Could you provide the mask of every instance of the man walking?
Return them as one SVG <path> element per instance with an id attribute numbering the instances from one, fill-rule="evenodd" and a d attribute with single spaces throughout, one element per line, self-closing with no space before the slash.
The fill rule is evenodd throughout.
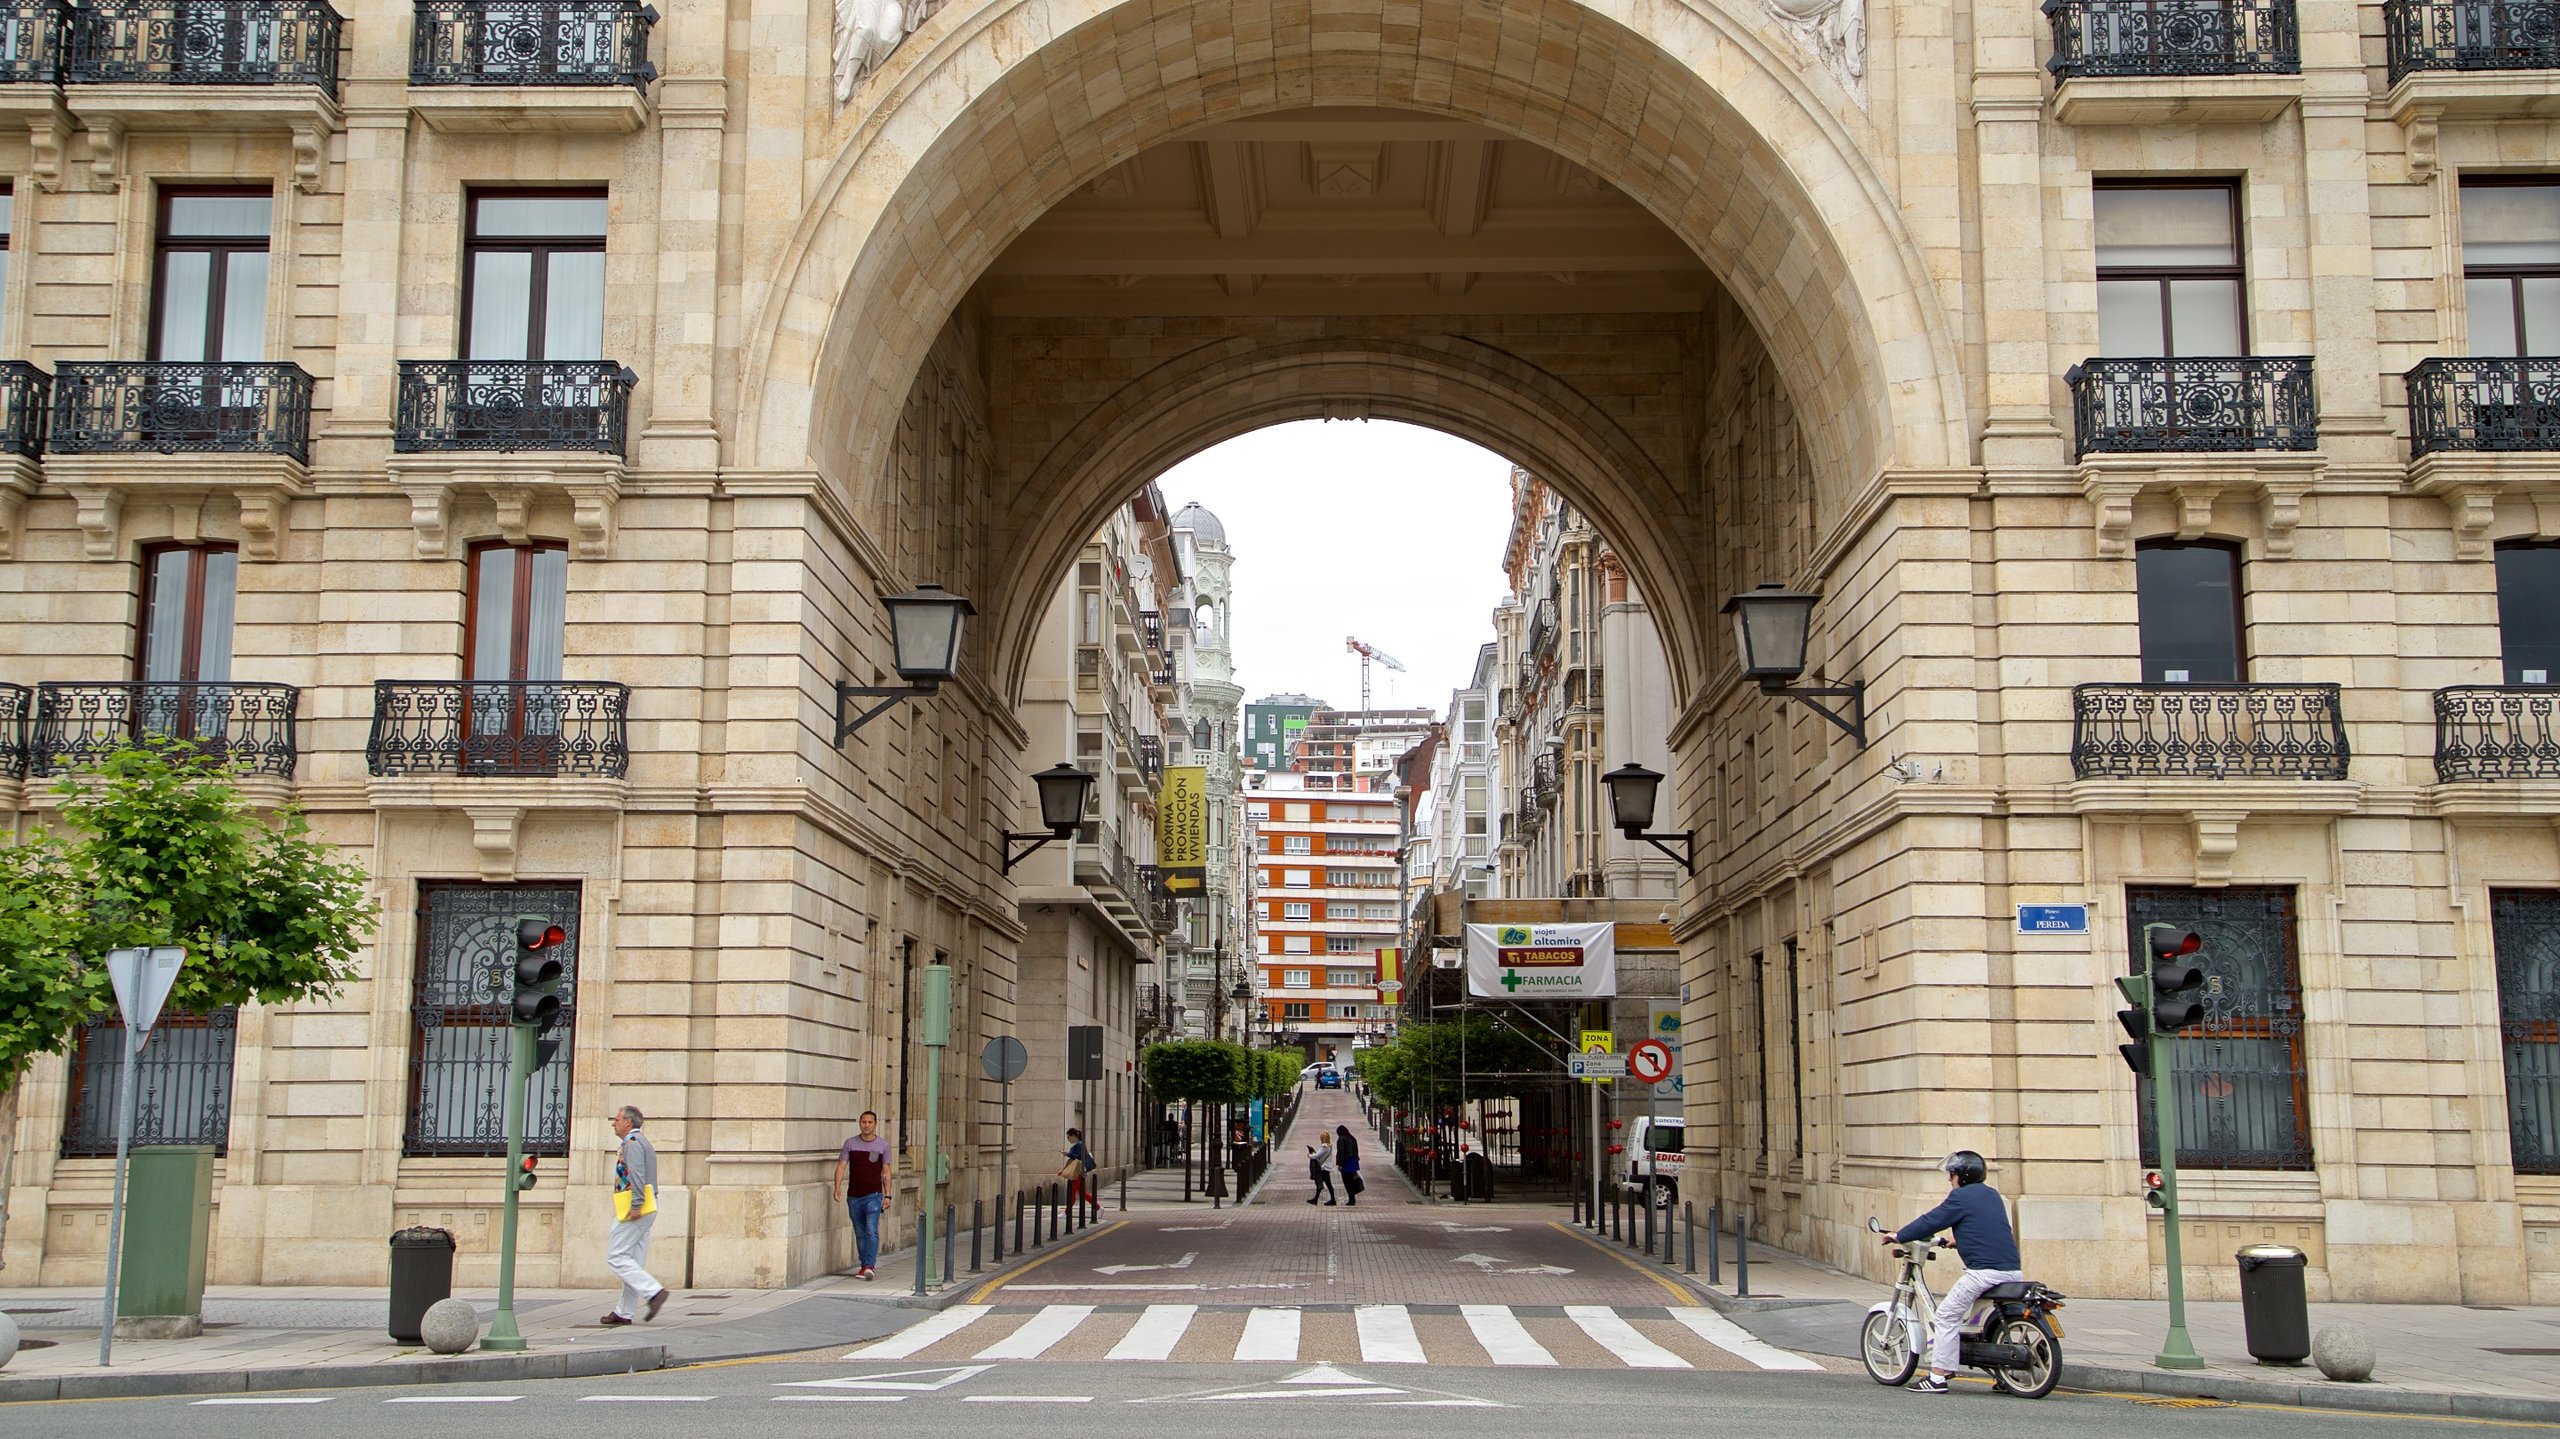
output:
<path id="1" fill-rule="evenodd" d="M 610 1121 L 620 1143 L 615 1172 L 616 1219 L 609 1236 L 605 1261 L 623 1285 L 616 1307 L 599 1321 L 609 1327 L 635 1323 L 635 1309 L 643 1310 L 640 1316 L 654 1321 L 669 1296 L 667 1290 L 645 1269 L 645 1260 L 656 1215 L 655 1194 L 657 1163 L 654 1147 L 642 1131 L 643 1115 L 637 1106 L 624 1105 Z"/>
<path id="2" fill-rule="evenodd" d="M 874 1280 L 880 1245 L 880 1225 L 890 1200 L 892 1147 L 878 1132 L 877 1113 L 866 1109 L 859 1117 L 859 1133 L 843 1142 L 832 1186 L 837 1199 L 844 1201 L 855 1231 L 859 1280 Z"/>

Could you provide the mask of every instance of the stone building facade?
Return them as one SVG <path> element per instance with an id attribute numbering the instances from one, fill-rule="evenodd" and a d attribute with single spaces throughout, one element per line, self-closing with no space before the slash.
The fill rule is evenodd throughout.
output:
<path id="1" fill-rule="evenodd" d="M 1089 535 L 1181 456 L 1280 419 L 1375 416 L 1441 426 L 1510 455 L 1588 515 L 1652 610 L 1674 699 L 1664 826 L 1692 830 L 1700 861 L 1677 895 L 1693 1167 L 1784 1244 L 1870 1267 L 1862 1220 L 1924 1200 L 1943 1150 L 1980 1148 L 2017 1204 L 2030 1267 L 2072 1293 L 2155 1293 L 2158 1229 L 2139 1196 L 2138 1101 L 2110 1020 L 2134 922 L 2156 916 L 2211 928 L 2229 998 L 2180 1095 L 2223 1124 L 2186 1183 L 2197 1286 L 2227 1286 L 2226 1239 L 2300 1242 L 2318 1295 L 2512 1302 L 2560 1293 L 2552 1012 L 2560 787 L 2547 755 L 2550 542 L 2560 537 L 2534 272 L 2560 231 L 2533 182 L 2560 171 L 2541 70 L 2511 69 L 2433 28 L 2425 0 L 2255 0 L 2189 50 L 2099 1 L 1869 10 L 1857 0 L 948 0 L 890 36 L 809 0 L 579 5 L 576 45 L 475 45 L 441 6 L 278 0 L 296 40 L 285 54 L 74 48 L 15 51 L 0 69 L 9 254 L 0 300 L 10 444 L 0 502 L 0 647 L 39 772 L 144 722 L 225 738 L 375 873 L 386 921 L 363 978 L 335 999 L 228 1018 L 216 1280 L 374 1283 L 398 1225 L 455 1226 L 467 1283 L 487 1279 L 498 1175 L 462 1110 L 481 1094 L 472 979 L 491 916 L 531 906 L 576 922 L 575 1028 L 557 1084 L 562 1181 L 532 1196 L 525 1281 L 600 1284 L 607 1104 L 641 1103 L 665 1161 L 664 1273 L 701 1284 L 783 1284 L 843 1263 L 851 1242 L 824 1180 L 844 1120 L 866 1104 L 944 1129 L 962 1204 L 988 1168 L 994 1093 L 966 1079 L 923 1115 L 907 975 L 939 955 L 959 973 L 958 1054 L 1021 1019 L 1030 933 L 996 836 L 1036 827 L 1025 703 L 1045 613 Z M 6 1262 L 49 1283 L 97 1275 L 105 1167 L 72 1141 L 80 1066 L 54 1060 L 22 1081 Z M 1816 594 L 1811 675 L 1862 689 L 1864 740 L 1741 679 L 1721 606 L 1762 581 Z M 836 685 L 890 674 L 883 597 L 931 582 L 977 604 L 960 678 L 838 739 Z M 2018 904 L 2088 904 L 2087 934 L 2017 933 Z M 44 816 L 42 775 L 8 784 L 20 826 Z"/>

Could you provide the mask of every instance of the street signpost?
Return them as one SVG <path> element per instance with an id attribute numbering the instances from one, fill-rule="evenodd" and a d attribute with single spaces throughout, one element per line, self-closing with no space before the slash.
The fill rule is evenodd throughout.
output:
<path id="1" fill-rule="evenodd" d="M 1605 1137 L 1602 1126 L 1601 1088 L 1607 1077 L 1590 1073 L 1587 1068 L 1593 1058 L 1608 1058 L 1615 1047 L 1613 1031 L 1584 1029 L 1579 1034 L 1579 1054 L 1569 1058 L 1569 1069 L 1575 1078 L 1589 1082 L 1591 1099 L 1591 1214 L 1597 1217 L 1604 1196 L 1605 1168 Z M 1619 1074 L 1624 1073 L 1621 1059 Z"/>
<path id="2" fill-rule="evenodd" d="M 1007 1195 L 1010 1143 L 1010 1084 L 1027 1070 L 1027 1047 L 1016 1037 L 1004 1035 L 990 1038 L 981 1053 L 982 1071 L 1000 1086 L 1001 1105 L 997 1223 L 995 1227 L 995 1257 L 1000 1262 L 1003 1257 L 1003 1203 Z"/>
<path id="3" fill-rule="evenodd" d="M 115 949 L 106 955 L 106 965 L 125 1028 L 118 1084 L 118 1127 L 98 1364 L 108 1366 L 116 1319 L 122 1230 L 131 1135 L 136 1115 L 136 1065 L 139 1052 L 149 1040 L 160 1011 L 185 960 L 185 949 L 177 947 Z"/>
<path id="4" fill-rule="evenodd" d="M 1597 1084 L 1629 1076 L 1631 1057 L 1603 1054 L 1580 1054 L 1568 1057 L 1569 1077 Z"/>

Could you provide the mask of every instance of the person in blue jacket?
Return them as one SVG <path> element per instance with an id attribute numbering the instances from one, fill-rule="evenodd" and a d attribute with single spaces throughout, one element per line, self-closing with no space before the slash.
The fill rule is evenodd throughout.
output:
<path id="1" fill-rule="evenodd" d="M 1960 1150 L 1948 1156 L 1939 1167 L 1949 1176 L 1949 1194 L 1941 1204 L 1886 1237 L 1887 1243 L 1905 1243 L 1952 1229 L 1955 1246 L 1965 1268 L 1938 1306 L 1933 1327 L 1929 1374 L 1907 1386 L 1911 1391 L 1926 1394 L 1947 1394 L 1947 1376 L 1959 1361 L 1961 1338 L 1959 1331 L 1977 1297 L 1995 1285 L 2023 1280 L 2020 1256 L 2002 1197 L 1984 1182 L 1988 1166 L 1974 1150 Z"/>

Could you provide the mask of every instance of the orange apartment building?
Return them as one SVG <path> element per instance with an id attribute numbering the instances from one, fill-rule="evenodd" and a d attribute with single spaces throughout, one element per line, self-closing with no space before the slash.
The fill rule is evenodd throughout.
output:
<path id="1" fill-rule="evenodd" d="M 1246 774 L 1247 819 L 1254 828 L 1254 914 L 1259 981 L 1260 1034 L 1285 1036 L 1315 1059 L 1348 1060 L 1354 1048 L 1393 1029 L 1393 1010 L 1379 993 L 1378 951 L 1399 944 L 1399 805 L 1393 793 L 1306 788 L 1307 775 L 1287 771 L 1257 771 Z"/>

